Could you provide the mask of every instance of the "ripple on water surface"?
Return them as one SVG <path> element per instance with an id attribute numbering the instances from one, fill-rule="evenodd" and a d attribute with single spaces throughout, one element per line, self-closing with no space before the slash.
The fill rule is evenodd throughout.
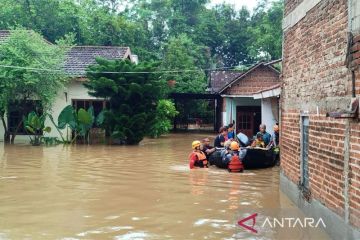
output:
<path id="1" fill-rule="evenodd" d="M 250 239 L 254 237 L 236 226 L 238 216 L 245 211 L 252 211 L 256 209 L 273 209 L 294 208 L 293 204 L 279 191 L 279 168 L 247 171 L 241 174 L 231 174 L 226 171 L 212 167 L 208 169 L 188 170 L 188 156 L 193 139 L 202 139 L 206 135 L 174 134 L 154 140 L 145 140 L 138 146 L 58 146 L 54 147 L 10 146 L 0 145 L 0 239 L 238 239 Z M 276 233 L 269 231 L 262 239 L 280 239 Z M 314 239 L 326 239 L 326 235 L 316 231 Z M 291 233 L 281 233 L 286 237 L 298 236 Z"/>

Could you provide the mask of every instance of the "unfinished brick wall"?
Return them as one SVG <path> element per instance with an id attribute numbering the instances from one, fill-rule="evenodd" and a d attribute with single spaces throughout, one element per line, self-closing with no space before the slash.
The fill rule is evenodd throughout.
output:
<path id="1" fill-rule="evenodd" d="M 359 211 L 360 207 L 360 169 L 359 165 L 360 157 L 360 123 L 356 120 L 350 119 L 350 132 L 349 187 L 346 192 L 344 171 L 346 171 L 345 160 L 345 148 L 347 132 L 346 121 L 326 117 L 326 112 L 349 109 L 352 90 L 351 73 L 345 64 L 348 40 L 348 21 L 347 0 L 323 0 L 309 11 L 303 19 L 284 33 L 283 71 L 282 75 L 283 89 L 282 93 L 281 144 L 281 160 L 282 172 L 292 181 L 298 185 L 300 178 L 300 140 L 300 112 L 307 112 L 310 120 L 309 131 L 309 154 L 308 158 L 311 196 L 342 217 L 346 216 L 346 201 L 349 205 L 349 220 L 352 225 L 360 227 Z M 286 15 L 302 1 L 285 1 Z M 357 73 L 357 93 L 360 94 L 360 77 Z"/>
<path id="2" fill-rule="evenodd" d="M 279 73 L 267 66 L 262 66 L 258 67 L 248 74 L 237 81 L 228 88 L 221 94 L 242 95 L 251 95 L 257 92 L 271 87 L 280 82 L 279 77 Z"/>

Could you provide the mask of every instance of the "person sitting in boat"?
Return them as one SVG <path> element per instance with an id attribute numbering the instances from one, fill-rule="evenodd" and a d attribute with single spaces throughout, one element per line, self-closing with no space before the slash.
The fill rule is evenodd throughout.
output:
<path id="1" fill-rule="evenodd" d="M 205 153 L 200 150 L 201 142 L 199 141 L 193 141 L 192 146 L 193 152 L 190 154 L 189 159 L 189 163 L 190 169 L 197 168 L 195 167 L 202 168 L 207 168 L 208 166 L 208 162 Z"/>
<path id="2" fill-rule="evenodd" d="M 214 147 L 219 148 L 223 148 L 224 146 L 225 140 L 226 142 L 225 135 L 227 138 L 228 131 L 227 133 L 227 128 L 225 127 L 221 127 L 219 131 L 219 135 L 215 138 L 214 143 Z"/>
<path id="3" fill-rule="evenodd" d="M 279 146 L 279 125 L 277 124 L 275 124 L 273 128 L 274 132 L 271 136 L 271 138 L 270 142 L 267 147 L 268 149 L 275 148 Z"/>
<path id="4" fill-rule="evenodd" d="M 221 152 L 221 158 L 222 162 L 221 164 L 223 168 L 227 168 L 229 162 L 231 157 L 232 151 L 231 147 L 232 141 L 228 140 L 230 141 L 226 141 L 224 145 L 224 149 Z"/>
<path id="5" fill-rule="evenodd" d="M 276 165 L 279 166 L 280 164 L 280 158 L 279 137 L 279 125 L 277 124 L 275 124 L 273 128 L 274 132 L 272 135 L 271 140 L 268 146 L 267 145 L 267 149 L 273 149 L 273 157 Z"/>
<path id="6" fill-rule="evenodd" d="M 204 138 L 202 142 L 201 149 L 203 151 L 207 157 L 208 160 L 210 156 L 210 155 L 214 153 L 216 150 L 216 148 L 210 145 L 210 139 L 208 138 Z"/>
<path id="7" fill-rule="evenodd" d="M 232 140 L 231 141 L 235 140 L 234 124 L 232 123 L 228 125 L 228 140 Z"/>
<path id="8" fill-rule="evenodd" d="M 263 135 L 260 131 L 259 133 L 257 133 L 256 137 L 252 143 L 251 146 L 252 147 L 265 148 L 265 146 L 266 146 L 264 141 L 263 139 Z"/>
<path id="9" fill-rule="evenodd" d="M 259 129 L 261 131 L 257 132 L 262 134 L 262 138 L 265 144 L 266 147 L 270 142 L 271 138 L 271 135 L 267 132 L 266 131 L 266 125 L 264 124 L 260 124 Z"/>
<path id="10" fill-rule="evenodd" d="M 224 147 L 222 151 L 221 149 L 221 156 L 222 158 L 228 154 L 230 153 L 228 152 L 232 149 L 230 149 L 231 141 L 229 140 L 224 143 Z"/>

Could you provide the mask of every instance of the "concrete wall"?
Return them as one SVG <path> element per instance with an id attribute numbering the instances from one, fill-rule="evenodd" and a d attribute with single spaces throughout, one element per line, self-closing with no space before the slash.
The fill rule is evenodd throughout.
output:
<path id="1" fill-rule="evenodd" d="M 231 98 L 227 97 L 223 99 L 226 101 L 226 112 L 223 112 L 223 125 L 229 125 L 234 119 L 236 122 L 236 114 L 237 114 L 236 110 L 237 106 L 261 106 L 262 123 L 266 124 L 269 133 L 273 133 L 272 127 L 274 126 L 277 121 L 277 119 L 274 114 L 273 109 L 278 108 L 277 103 L 274 99 L 276 98 L 257 99 L 253 99 L 252 97 L 247 97 Z"/>
<path id="2" fill-rule="evenodd" d="M 354 34 L 360 34 L 360 1 L 358 0 L 349 0 L 350 7 L 349 10 L 349 16 L 350 22 L 349 24 L 351 29 Z"/>
<path id="3" fill-rule="evenodd" d="M 226 97 L 225 96 L 224 101 L 226 101 L 226 105 L 225 110 L 227 112 L 223 112 L 223 125 L 227 125 L 231 123 L 232 121 L 230 120 L 235 120 L 236 122 L 236 113 L 237 115 L 236 108 L 238 106 L 261 106 L 261 100 L 255 99 L 254 99 L 251 97 L 244 97 L 232 98 Z"/>
<path id="4" fill-rule="evenodd" d="M 326 230 L 330 232 L 335 239 L 358 239 L 359 233 L 356 229 L 360 227 L 360 175 L 359 160 L 360 146 L 359 135 L 360 124 L 358 120 L 350 119 L 337 119 L 326 117 L 326 113 L 334 111 L 349 109 L 352 91 L 351 73 L 345 64 L 348 43 L 349 17 L 348 0 L 321 0 L 314 6 L 306 11 L 306 15 L 293 25 L 285 29 L 284 36 L 283 59 L 283 85 L 281 103 L 282 108 L 281 119 L 281 144 L 282 190 L 290 196 L 294 196 L 293 201 L 311 215 L 318 214 L 325 216 L 336 216 L 336 218 Z M 296 198 L 302 198 L 301 192 L 297 187 L 300 179 L 301 153 L 300 117 L 303 113 L 309 117 L 309 147 L 308 151 L 309 183 L 310 202 L 304 204 Z M 299 11 L 300 2 L 305 3 L 305 1 L 288 0 L 286 8 Z M 360 74 L 357 68 L 356 75 Z M 342 230 L 336 227 L 343 226 Z M 287 15 L 292 13 L 288 10 Z"/>
<path id="5" fill-rule="evenodd" d="M 278 120 L 277 121 L 278 118 L 273 114 L 277 114 L 273 111 L 274 109 L 276 113 L 278 110 L 277 99 L 275 98 L 266 98 L 261 100 L 261 105 L 262 123 L 265 124 L 267 127 L 267 133 L 268 131 L 271 135 L 273 132 L 273 127 Z"/>
<path id="6" fill-rule="evenodd" d="M 84 87 L 82 82 L 77 81 L 73 80 L 75 81 L 70 82 L 67 87 L 59 91 L 58 95 L 55 100 L 52 108 L 51 113 L 56 123 L 60 113 L 65 106 L 72 104 L 72 99 L 96 99 L 88 94 L 88 90 Z M 44 136 L 59 137 L 60 139 L 60 135 L 55 128 L 49 119 L 47 119 L 45 125 L 51 127 L 52 131 L 48 134 L 47 132 Z M 24 135 L 17 135 L 15 140 L 18 142 L 29 142 L 29 137 Z M 3 141 L 4 131 L 3 126 L 4 125 L 0 124 L 0 141 Z M 67 129 L 62 131 L 65 138 Z M 67 100 L 65 95 L 65 91 L 67 94 Z"/>

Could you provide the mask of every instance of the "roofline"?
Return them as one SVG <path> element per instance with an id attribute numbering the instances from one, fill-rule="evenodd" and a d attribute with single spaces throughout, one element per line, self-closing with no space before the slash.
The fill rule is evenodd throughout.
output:
<path id="1" fill-rule="evenodd" d="M 221 97 L 226 98 L 253 98 L 253 94 L 245 95 L 230 95 L 222 94 Z"/>
<path id="2" fill-rule="evenodd" d="M 44 41 L 48 44 L 50 45 L 54 45 L 54 44 L 45 38 L 41 33 L 37 32 L 32 29 L 23 29 L 29 32 L 30 34 L 31 32 L 39 34 Z M 12 31 L 22 31 L 20 30 L 16 30 L 18 29 L 12 30 L 6 30 L 2 29 L 1 31 L 0 29 L 0 32 L 5 32 L 10 34 L 8 35 L 10 35 Z"/>
<path id="3" fill-rule="evenodd" d="M 256 69 L 261 66 L 263 66 L 267 67 L 273 71 L 278 74 L 280 74 L 280 70 L 279 72 L 278 70 L 267 63 L 261 62 L 252 67 L 247 71 L 243 74 L 233 80 L 223 87 L 219 92 L 219 94 L 220 94 L 234 83 L 239 80 L 240 80 L 245 77 L 250 73 Z"/>
<path id="4" fill-rule="evenodd" d="M 89 48 L 93 48 L 97 47 L 102 48 L 125 48 L 130 49 L 130 47 L 126 46 L 111 46 L 95 45 L 75 45 L 70 47 L 74 48 L 81 47 Z"/>
<path id="5" fill-rule="evenodd" d="M 269 62 L 265 64 L 265 66 L 272 65 L 277 63 L 282 62 L 282 58 L 275 60 Z"/>
<path id="6" fill-rule="evenodd" d="M 262 99 L 274 97 L 279 97 L 281 94 L 281 87 L 280 86 L 270 89 L 266 89 L 260 92 L 254 93 L 253 96 L 254 99 Z"/>
<path id="7" fill-rule="evenodd" d="M 263 92 L 268 91 L 279 88 L 281 88 L 281 83 L 278 83 L 268 88 L 255 92 L 254 94 L 259 94 Z"/>

